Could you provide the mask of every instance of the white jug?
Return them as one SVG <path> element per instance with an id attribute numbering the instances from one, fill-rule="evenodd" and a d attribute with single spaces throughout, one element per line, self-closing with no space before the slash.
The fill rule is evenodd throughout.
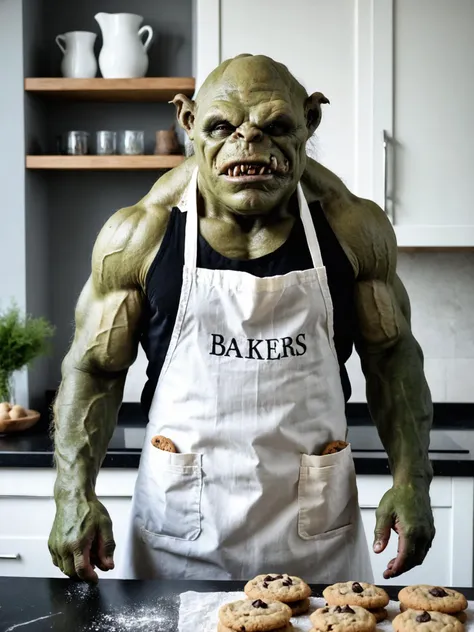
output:
<path id="1" fill-rule="evenodd" d="M 148 68 L 148 58 L 147 51 L 153 37 L 153 29 L 149 26 L 140 27 L 144 17 L 128 13 L 111 14 L 107 13 L 98 13 L 95 17 L 101 28 L 103 39 L 103 46 L 99 55 L 99 67 L 104 78 L 133 78 L 145 76 Z M 144 44 L 140 38 L 145 31 L 149 34 Z"/>
<path id="2" fill-rule="evenodd" d="M 74 78 L 95 78 L 97 71 L 97 62 L 94 53 L 93 47 L 97 36 L 95 33 L 83 31 L 74 31 L 59 35 L 55 39 L 56 43 L 63 53 L 63 57 L 61 65 L 61 69 L 63 77 Z"/>

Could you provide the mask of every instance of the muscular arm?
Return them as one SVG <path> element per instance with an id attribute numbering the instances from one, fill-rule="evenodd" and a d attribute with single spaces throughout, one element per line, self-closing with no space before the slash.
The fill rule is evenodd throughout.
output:
<path id="1" fill-rule="evenodd" d="M 380 553 L 387 546 L 391 527 L 399 534 L 400 544 L 398 557 L 389 563 L 385 577 L 394 577 L 422 562 L 431 544 L 434 533 L 429 497 L 429 487 L 432 477 L 432 470 L 428 455 L 429 437 L 432 420 L 432 405 L 429 389 L 424 376 L 422 352 L 411 331 L 409 299 L 401 281 L 396 274 L 396 244 L 392 229 L 382 211 L 374 203 L 365 203 L 365 221 L 372 245 L 357 257 L 361 263 L 356 288 L 356 303 L 359 326 L 359 337 L 356 344 L 367 385 L 367 398 L 370 411 L 388 456 L 394 486 L 383 499 L 378 511 L 375 550 Z"/>
<path id="2" fill-rule="evenodd" d="M 55 486 L 56 516 L 50 539 L 50 548 L 54 562 L 68 575 L 95 580 L 94 564 L 104 571 L 113 566 L 112 557 L 114 546 L 110 520 L 105 509 L 96 498 L 95 485 L 97 476 L 115 427 L 127 372 L 137 355 L 144 300 L 143 286 L 148 263 L 154 256 L 160 237 L 159 217 L 154 217 L 139 205 L 120 211 L 109 220 L 102 230 L 94 247 L 92 259 L 92 272 L 80 296 L 76 310 L 76 330 L 72 345 L 62 364 L 62 381 L 54 406 L 54 431 L 57 478 Z"/>

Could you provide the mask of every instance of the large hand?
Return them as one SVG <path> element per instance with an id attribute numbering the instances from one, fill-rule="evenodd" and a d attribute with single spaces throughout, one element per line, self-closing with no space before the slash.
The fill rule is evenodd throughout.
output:
<path id="1" fill-rule="evenodd" d="M 112 523 L 106 508 L 96 499 L 70 499 L 57 501 L 57 508 L 54 522 L 48 544 L 53 562 L 64 573 L 70 577 L 95 582 L 99 580 L 94 568 L 97 567 L 104 572 L 114 568 L 113 554 L 115 547 L 112 529 Z"/>
<path id="2" fill-rule="evenodd" d="M 376 512 L 376 519 L 374 551 L 381 554 L 388 544 L 392 528 L 398 535 L 398 556 L 390 561 L 384 574 L 385 579 L 394 578 L 422 563 L 432 543 L 435 533 L 433 518 L 430 501 L 429 490 L 426 485 L 412 485 L 394 486 L 384 495 Z"/>

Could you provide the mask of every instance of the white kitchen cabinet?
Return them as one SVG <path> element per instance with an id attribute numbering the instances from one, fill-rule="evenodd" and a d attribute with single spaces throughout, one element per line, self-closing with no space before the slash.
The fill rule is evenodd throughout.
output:
<path id="1" fill-rule="evenodd" d="M 474 3 L 470 0 L 331 0 L 294 0 L 291 4 L 266 0 L 256 3 L 251 0 L 195 0 L 195 72 L 199 86 L 209 72 L 223 60 L 241 53 L 266 54 L 284 63 L 309 91 L 322 90 L 332 103 L 324 108 L 323 121 L 317 133 L 316 158 L 339 175 L 356 194 L 377 201 L 393 220 L 399 247 L 453 247 L 474 246 L 474 214 L 472 210 L 471 174 L 474 170 L 474 154 L 470 145 L 474 134 L 474 118 L 471 111 L 474 94 Z"/>
<path id="2" fill-rule="evenodd" d="M 55 474 L 53 469 L 29 469 L 2 468 L 0 478 L 0 576 L 65 577 L 52 563 L 47 544 L 55 512 L 53 493 Z M 117 546 L 116 564 L 125 544 L 126 532 L 129 516 L 131 499 L 137 473 L 135 469 L 105 469 L 100 472 L 97 484 L 97 494 L 111 515 L 114 527 L 114 535 Z M 107 573 L 98 572 L 99 576 L 112 578 L 119 576 L 117 568 Z"/>
<path id="3" fill-rule="evenodd" d="M 47 546 L 48 538 L 54 515 L 53 489 L 55 474 L 52 469 L 30 469 L 2 468 L 0 480 L 0 576 L 64 577 L 52 563 Z M 437 532 L 434 544 L 424 564 L 406 574 L 402 579 L 386 582 L 382 575 L 388 561 L 395 556 L 397 541 L 394 533 L 386 553 L 378 555 L 370 553 L 376 583 L 432 583 L 446 585 L 471 586 L 473 582 L 474 479 L 439 477 L 432 483 L 431 494 Z M 124 547 L 131 500 L 137 472 L 132 469 L 103 469 L 99 475 L 97 489 L 98 495 L 111 514 L 117 546 L 116 559 L 118 563 Z M 391 487 L 391 476 L 358 476 L 359 498 L 368 544 L 371 551 L 375 521 L 375 511 L 382 496 Z M 118 570 L 107 573 L 98 572 L 100 576 L 118 577 Z"/>
<path id="4" fill-rule="evenodd" d="M 474 215 L 472 211 L 472 190 L 474 119 L 472 115 L 472 102 L 474 98 L 474 3 L 470 0 L 378 0 L 372 3 L 374 36 L 373 59 L 373 141 L 375 198 L 382 206 L 387 196 L 386 209 L 392 216 L 399 244 L 405 246 L 474 246 Z M 383 129 L 387 132 L 387 189 L 384 195 Z"/>

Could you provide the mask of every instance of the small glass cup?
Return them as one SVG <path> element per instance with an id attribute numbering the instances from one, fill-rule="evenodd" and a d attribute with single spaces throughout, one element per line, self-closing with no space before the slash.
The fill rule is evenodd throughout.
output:
<path id="1" fill-rule="evenodd" d="M 143 155 L 145 147 L 144 146 L 144 131 L 130 130 L 126 130 L 122 132 L 120 142 L 120 153 L 123 155 Z"/>
<path id="2" fill-rule="evenodd" d="M 101 130 L 96 132 L 96 151 L 97 155 L 112 155 L 116 154 L 116 131 Z"/>
<path id="3" fill-rule="evenodd" d="M 69 155 L 76 155 L 80 156 L 88 154 L 88 147 L 89 133 L 84 131 L 69 131 L 66 135 L 66 153 Z"/>

